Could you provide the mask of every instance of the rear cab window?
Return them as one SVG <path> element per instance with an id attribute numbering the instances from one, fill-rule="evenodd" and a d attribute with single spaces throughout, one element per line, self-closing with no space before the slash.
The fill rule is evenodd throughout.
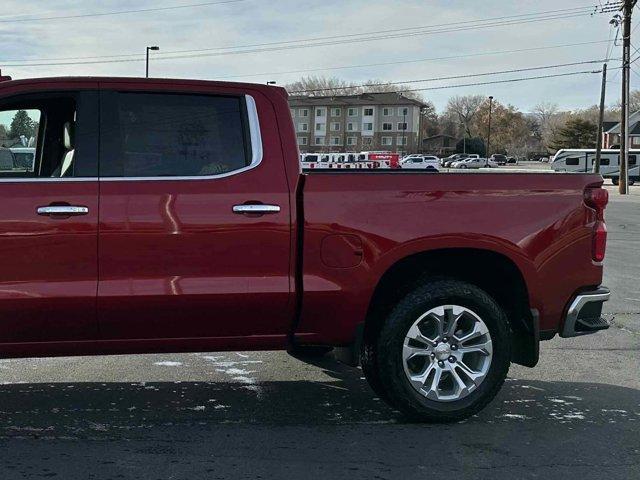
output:
<path id="1" fill-rule="evenodd" d="M 229 96 L 197 94 L 126 92 L 104 91 L 102 95 L 100 177 L 141 178 L 166 177 L 203 177 L 227 174 L 244 169 L 252 164 L 253 154 L 246 100 L 244 96 Z"/>

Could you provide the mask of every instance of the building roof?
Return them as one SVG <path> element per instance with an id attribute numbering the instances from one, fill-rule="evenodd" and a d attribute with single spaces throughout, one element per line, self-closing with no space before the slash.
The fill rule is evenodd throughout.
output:
<path id="1" fill-rule="evenodd" d="M 291 106 L 312 106 L 343 105 L 413 105 L 421 107 L 425 106 L 424 103 L 414 99 L 408 98 L 396 92 L 387 92 L 383 93 L 365 93 L 356 95 L 330 96 L 289 96 L 289 102 Z"/>
<path id="2" fill-rule="evenodd" d="M 630 131 L 634 129 L 640 120 L 640 110 L 633 113 L 629 116 L 629 123 Z M 604 128 L 603 130 L 605 133 L 616 134 L 620 134 L 620 122 L 615 122 L 614 126 L 608 129 Z M 609 122 L 604 122 L 607 123 Z"/>
<path id="3" fill-rule="evenodd" d="M 457 139 L 457 137 L 451 135 L 443 134 L 439 134 L 424 138 L 423 141 L 431 140 L 436 139 L 443 137 L 445 137 L 458 140 Z"/>
<path id="4" fill-rule="evenodd" d="M 620 122 L 614 121 L 603 121 L 603 132 L 607 132 L 612 128 L 618 124 Z"/>

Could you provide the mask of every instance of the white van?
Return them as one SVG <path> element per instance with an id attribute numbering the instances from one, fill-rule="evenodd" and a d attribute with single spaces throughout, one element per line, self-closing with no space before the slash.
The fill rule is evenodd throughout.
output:
<path id="1" fill-rule="evenodd" d="M 437 172 L 440 170 L 440 159 L 435 156 L 411 155 L 403 158 L 400 162 L 400 167 L 404 169 L 422 169 Z"/>
<path id="2" fill-rule="evenodd" d="M 554 171 L 561 172 L 592 172 L 594 168 L 596 152 L 595 149 L 560 149 L 551 160 L 551 167 Z M 611 179 L 613 184 L 617 185 L 619 181 L 620 170 L 619 153 L 619 149 L 604 149 L 601 153 L 601 161 L 600 172 L 605 179 Z M 629 150 L 629 184 L 633 184 L 637 181 L 640 181 L 640 150 Z"/>

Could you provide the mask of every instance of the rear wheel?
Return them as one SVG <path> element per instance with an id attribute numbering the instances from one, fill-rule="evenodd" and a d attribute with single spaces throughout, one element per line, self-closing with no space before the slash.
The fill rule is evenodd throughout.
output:
<path id="1" fill-rule="evenodd" d="M 372 386 L 385 401 L 415 421 L 446 422 L 461 420 L 479 411 L 494 398 L 504 381 L 510 365 L 510 329 L 504 312 L 488 294 L 474 285 L 455 280 L 438 280 L 416 288 L 400 301 L 388 316 L 374 345 L 369 345 L 374 351 L 371 356 L 376 364 L 367 366 L 370 371 L 374 366 L 378 375 L 366 374 L 367 378 L 374 377 L 376 384 Z"/>
<path id="2" fill-rule="evenodd" d="M 619 180 L 618 177 L 613 177 L 611 180 L 613 185 L 617 185 L 616 186 L 619 184 Z"/>

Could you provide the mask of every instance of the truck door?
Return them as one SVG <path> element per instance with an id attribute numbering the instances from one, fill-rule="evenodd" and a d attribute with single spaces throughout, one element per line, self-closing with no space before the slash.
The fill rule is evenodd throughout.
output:
<path id="1" fill-rule="evenodd" d="M 1 198 L 0 225 L 0 343 L 85 340 L 97 338 L 96 316 L 98 185 L 97 177 L 98 131 L 97 92 L 86 91 L 49 94 L 23 94 L 0 100 L 0 123 L 4 129 L 5 139 L 0 150 L 0 192 Z"/>
<path id="2" fill-rule="evenodd" d="M 227 91 L 180 93 L 152 89 L 141 92 L 127 91 L 127 85 L 109 85 L 109 90 L 102 91 L 101 110 L 100 214 L 98 311 L 101 336 L 108 339 L 142 338 L 235 337 L 277 335 L 286 336 L 292 317 L 290 272 L 291 232 L 289 195 L 275 113 L 267 98 L 241 95 L 231 89 Z"/>

